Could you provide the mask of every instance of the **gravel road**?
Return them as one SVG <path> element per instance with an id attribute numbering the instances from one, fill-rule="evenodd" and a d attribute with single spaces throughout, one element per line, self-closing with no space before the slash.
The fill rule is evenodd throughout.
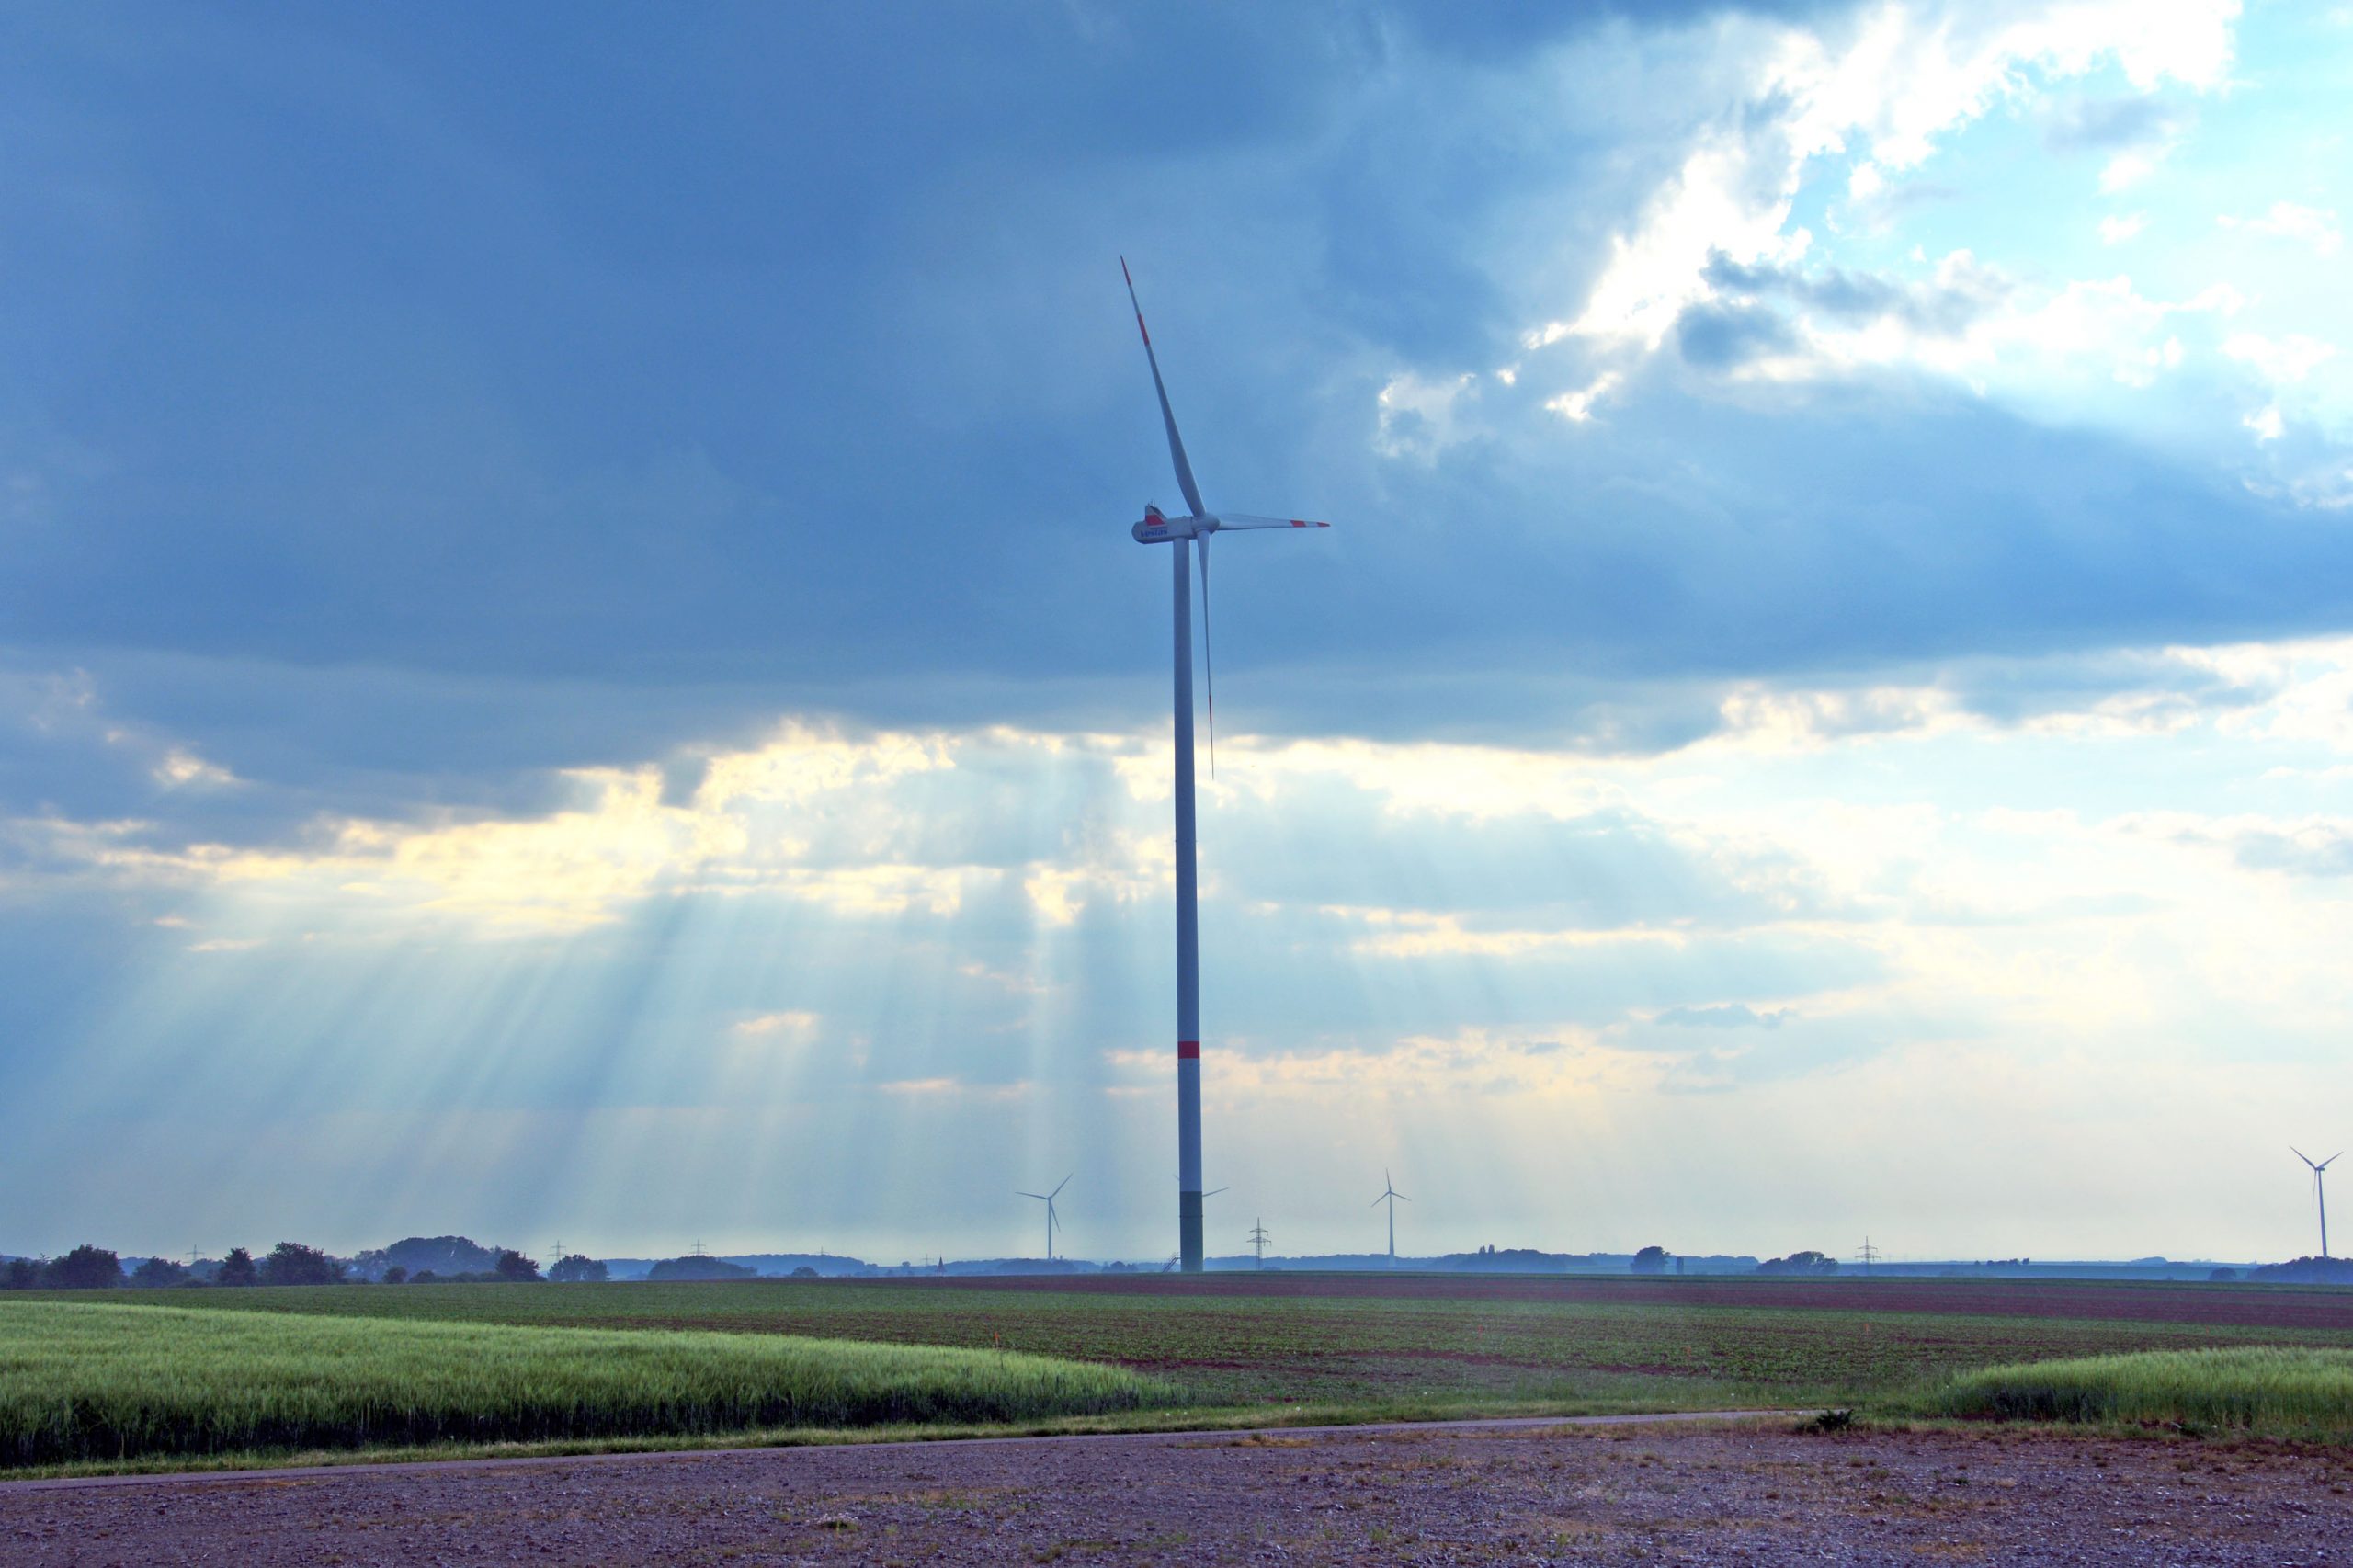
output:
<path id="1" fill-rule="evenodd" d="M 1732 1423 L 1521 1425 L 1135 1437 L 775 1450 L 0 1487 L 0 1558 L 12 1564 L 820 1563 L 1524 1563 L 1645 1561 L 1690 1563 L 2317 1564 L 2353 1562 L 2353 1453 L 2153 1439 L 2086 1441 L 2029 1431 L 1798 1436 L 1785 1418 Z"/>

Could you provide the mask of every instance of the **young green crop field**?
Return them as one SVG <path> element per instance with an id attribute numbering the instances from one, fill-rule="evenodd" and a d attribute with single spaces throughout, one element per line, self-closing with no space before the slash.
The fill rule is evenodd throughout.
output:
<path id="1" fill-rule="evenodd" d="M 0 1302 L 0 1467 L 241 1452 L 727 1434 L 757 1427 L 841 1428 L 914 1424 L 991 1424 L 1134 1411 L 1174 1402 L 1173 1389 L 1117 1368 L 1002 1352 L 694 1331 L 516 1326 L 474 1322 L 273 1313 L 30 1300 Z"/>
<path id="2" fill-rule="evenodd" d="M 2097 1426 L 2155 1426 L 2191 1433 L 2224 1431 L 2283 1438 L 2342 1442 L 2353 1436 L 2353 1351 L 2295 1346 L 2259 1346 L 2205 1350 L 2142 1352 L 1980 1369 L 1958 1374 L 1920 1402 L 1926 1414 L 2011 1420 L 2054 1421 Z"/>
<path id="3" fill-rule="evenodd" d="M 1241 1407 L 1254 1418 L 1586 1412 L 1869 1403 L 1915 1391 L 1959 1370 L 2012 1362 L 2145 1350 L 2284 1345 L 2353 1347 L 2353 1290 L 1896 1281 L 1806 1283 L 1563 1281 L 1244 1275 L 1194 1280 L 769 1281 L 662 1285 L 468 1285 L 105 1293 L 110 1301 L 181 1302 L 252 1312 L 529 1325 L 802 1335 L 882 1343 L 1003 1349 L 1112 1364 L 1167 1380 L 1196 1407 Z"/>

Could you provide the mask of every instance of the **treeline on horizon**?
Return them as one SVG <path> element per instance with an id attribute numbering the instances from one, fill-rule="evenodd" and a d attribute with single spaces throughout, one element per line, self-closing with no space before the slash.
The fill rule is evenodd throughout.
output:
<path id="1" fill-rule="evenodd" d="M 259 1259 L 240 1246 L 222 1258 L 183 1262 L 151 1256 L 126 1270 L 118 1253 L 86 1243 L 58 1257 L 0 1259 L 0 1290 L 89 1290 L 448 1283 L 603 1283 L 614 1278 L 608 1262 L 568 1252 L 547 1268 L 517 1249 L 483 1246 L 463 1236 L 412 1237 L 346 1259 L 295 1242 L 281 1242 Z M 1396 1260 L 1415 1268 L 1545 1273 L 1608 1257 L 1639 1275 L 1683 1274 L 1686 1262 L 1699 1263 L 1704 1273 L 1823 1278 L 1859 1273 L 1821 1251 L 1807 1250 L 1764 1260 L 1714 1256 L 1688 1259 L 1654 1244 L 1631 1255 L 1552 1255 L 1530 1249 L 1486 1247 L 1437 1258 Z M 654 1262 L 641 1277 L 648 1282 L 696 1282 L 777 1278 L 817 1278 L 820 1271 L 803 1265 L 781 1276 L 700 1252 Z M 2353 1259 L 2311 1256 L 2245 1268 L 2213 1267 L 2208 1280 L 2310 1284 L 2353 1284 Z M 1145 1272 L 1147 1265 L 1009 1258 L 937 1265 L 938 1273 Z M 851 1277 L 882 1278 L 935 1272 L 934 1265 L 880 1266 L 828 1256 Z M 1976 1267 L 1991 1271 L 2031 1268 L 2032 1259 L 1985 1259 Z M 1909 1272 L 1904 1265 L 1893 1265 L 1889 1273 Z M 754 1255 L 781 1264 L 775 1255 Z"/>
<path id="2" fill-rule="evenodd" d="M 354 1263 L 297 1243 L 282 1242 L 258 1260 L 244 1247 L 233 1248 L 224 1258 L 185 1264 L 165 1257 L 150 1257 L 126 1271 L 116 1252 L 87 1244 L 51 1259 L 14 1258 L 0 1266 L 0 1289 L 227 1288 L 264 1286 L 313 1286 L 354 1283 L 603 1282 L 609 1277 L 606 1264 L 576 1254 L 568 1255 L 543 1272 L 539 1262 L 513 1249 L 495 1249 L 489 1268 L 443 1272 L 389 1265 L 377 1274 L 354 1274 Z"/>
<path id="3" fill-rule="evenodd" d="M 83 1290 L 446 1283 L 603 1283 L 614 1278 L 608 1262 L 570 1251 L 543 1270 L 539 1261 L 513 1248 L 485 1246 L 463 1236 L 408 1237 L 385 1248 L 369 1249 L 347 1258 L 294 1242 L 282 1242 L 258 1259 L 242 1246 L 222 1256 L 183 1263 L 161 1256 L 146 1258 L 127 1269 L 118 1253 L 86 1243 L 58 1257 L 0 1259 L 0 1290 Z M 760 1278 L 758 1269 L 699 1254 L 654 1262 L 643 1277 L 654 1282 Z M 791 1271 L 792 1277 L 815 1278 L 815 1270 L 801 1267 Z"/>

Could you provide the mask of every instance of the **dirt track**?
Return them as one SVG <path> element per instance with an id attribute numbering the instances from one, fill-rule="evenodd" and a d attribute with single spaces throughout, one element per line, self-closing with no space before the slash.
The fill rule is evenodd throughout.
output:
<path id="1" fill-rule="evenodd" d="M 2353 1559 L 2353 1454 L 2158 1441 L 2086 1442 L 2016 1432 L 1799 1437 L 1781 1420 L 1720 1427 L 1609 1426 L 1206 1435 L 788 1450 L 0 1490 L 0 1556 L 20 1564 L 657 1562 L 1620 1562 L 1632 1556 L 1690 1563 L 1982 1562 L 2056 1564 L 2321 1563 Z"/>

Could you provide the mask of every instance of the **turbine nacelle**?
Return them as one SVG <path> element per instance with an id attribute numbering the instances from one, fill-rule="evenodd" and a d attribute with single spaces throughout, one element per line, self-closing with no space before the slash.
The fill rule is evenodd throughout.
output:
<path id="1" fill-rule="evenodd" d="M 1172 518 L 1166 516 L 1155 506 L 1147 505 L 1143 518 L 1131 527 L 1131 535 L 1138 543 L 1151 544 L 1199 537 L 1215 530 L 1219 524 L 1214 517 L 1187 517 Z"/>

